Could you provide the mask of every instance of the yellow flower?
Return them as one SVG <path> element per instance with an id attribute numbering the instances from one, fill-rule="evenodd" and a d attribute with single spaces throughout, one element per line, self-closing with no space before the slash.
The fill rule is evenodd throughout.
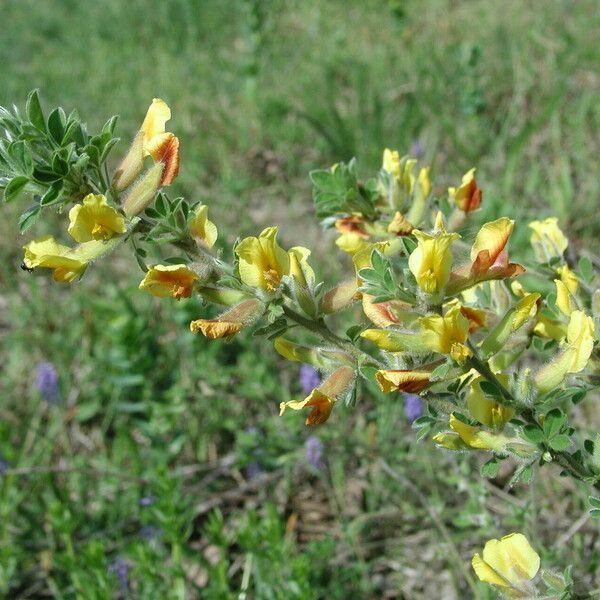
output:
<path id="1" fill-rule="evenodd" d="M 409 235 L 414 230 L 413 226 L 401 212 L 396 211 L 394 215 L 387 228 L 387 232 L 394 235 L 403 236 Z"/>
<path id="2" fill-rule="evenodd" d="M 559 386 L 566 375 L 570 373 L 578 373 L 585 369 L 592 353 L 595 339 L 594 334 L 594 323 L 592 317 L 586 315 L 583 311 L 576 310 L 571 313 L 567 331 L 566 342 L 562 351 L 556 358 L 538 372 L 535 378 L 536 383 L 541 392 L 547 392 Z"/>
<path id="3" fill-rule="evenodd" d="M 383 392 L 388 393 L 398 391 L 415 394 L 421 392 L 431 385 L 431 375 L 435 364 L 431 366 L 427 365 L 415 370 L 380 370 L 376 372 L 375 377 L 380 388 Z"/>
<path id="4" fill-rule="evenodd" d="M 200 205 L 195 211 L 188 223 L 188 230 L 191 236 L 198 242 L 208 248 L 212 248 L 217 240 L 218 234 L 216 225 L 208 219 L 208 205 Z"/>
<path id="5" fill-rule="evenodd" d="M 190 269 L 184 264 L 177 264 L 175 265 L 156 265 L 149 269 L 139 286 L 139 288 L 147 291 L 153 295 L 159 297 L 166 297 L 170 296 L 178 300 L 182 298 L 186 298 L 191 296 L 195 281 L 199 279 L 197 273 Z"/>
<path id="6" fill-rule="evenodd" d="M 294 400 L 280 403 L 280 416 L 283 415 L 287 408 L 294 410 L 301 410 L 306 407 L 312 408 L 306 419 L 305 424 L 309 426 L 320 424 L 327 421 L 332 411 L 335 402 L 349 387 L 352 383 L 355 377 L 354 369 L 347 367 L 338 367 L 325 379 L 319 387 L 312 390 L 308 397 L 301 401 Z"/>
<path id="7" fill-rule="evenodd" d="M 409 257 L 409 268 L 415 277 L 418 285 L 425 293 L 435 295 L 440 294 L 448 282 L 453 261 L 450 245 L 461 236 L 455 233 L 441 233 L 436 236 L 414 229 L 413 234 L 417 239 L 418 245 Z"/>
<path id="8" fill-rule="evenodd" d="M 471 382 L 469 391 L 466 400 L 467 406 L 472 417 L 484 425 L 491 428 L 500 429 L 511 419 L 515 411 L 511 408 L 501 404 L 484 394 L 481 388 L 480 384 L 484 379 L 480 377 Z M 500 374 L 498 378 L 504 386 L 508 383 L 508 376 Z"/>
<path id="9" fill-rule="evenodd" d="M 260 288 L 273 292 L 279 287 L 283 275 L 293 275 L 298 277 L 300 271 L 308 278 L 315 277 L 307 262 L 310 251 L 302 247 L 294 247 L 288 253 L 280 247 L 277 241 L 277 227 L 270 227 L 263 230 L 258 238 L 254 237 L 245 238 L 236 246 L 235 251 L 239 258 L 239 271 L 241 280 L 248 286 Z"/>
<path id="10" fill-rule="evenodd" d="M 573 311 L 577 309 L 577 304 L 565 283 L 561 280 L 555 279 L 554 281 L 556 288 L 556 306 L 565 316 L 569 317 Z"/>
<path id="11" fill-rule="evenodd" d="M 547 317 L 540 313 L 537 316 L 535 325 L 533 331 L 536 335 L 559 341 L 566 337 L 567 329 L 565 325 L 559 321 Z"/>
<path id="12" fill-rule="evenodd" d="M 201 319 L 195 320 L 190 323 L 190 329 L 192 333 L 200 332 L 209 339 L 228 338 L 236 334 L 257 319 L 263 314 L 265 307 L 263 303 L 257 299 L 245 299 L 235 306 L 227 310 L 214 319 Z"/>
<path id="13" fill-rule="evenodd" d="M 72 248 L 60 244 L 51 236 L 45 237 L 28 243 L 25 247 L 24 265 L 29 269 L 38 267 L 49 268 L 53 270 L 53 279 L 58 282 L 69 283 L 81 277 L 87 267 L 87 262 L 77 258 Z"/>
<path id="14" fill-rule="evenodd" d="M 107 240 L 115 236 L 126 232 L 125 219 L 118 211 L 108 205 L 106 197 L 100 194 L 88 194 L 83 200 L 83 204 L 77 204 L 70 210 L 69 215 L 70 224 L 67 232 L 78 242 L 87 242 L 93 240 Z"/>
<path id="15" fill-rule="evenodd" d="M 165 131 L 166 122 L 171 118 L 171 112 L 168 106 L 163 100 L 155 98 L 150 106 L 140 129 L 136 135 L 128 153 L 115 173 L 112 183 L 119 192 L 132 184 L 142 170 L 145 156 L 151 156 L 156 161 L 162 163 L 163 169 L 159 185 L 169 185 L 177 175 L 179 170 L 179 140 L 174 134 Z"/>
<path id="16" fill-rule="evenodd" d="M 395 150 L 393 151 L 387 148 L 383 151 L 383 157 L 382 168 L 389 173 L 392 174 L 395 179 L 399 179 L 401 176 L 401 160 L 399 154 L 399 152 Z"/>
<path id="17" fill-rule="evenodd" d="M 472 558 L 472 566 L 480 580 L 498 587 L 504 592 L 513 597 L 532 597 L 536 595 L 532 581 L 540 569 L 540 558 L 524 535 L 520 533 L 513 533 L 500 539 L 489 540 L 485 545 L 482 556 L 478 553 Z"/>
<path id="18" fill-rule="evenodd" d="M 308 263 L 308 258 L 312 252 L 308 249 L 303 247 L 298 246 L 290 249 L 288 253 L 290 261 L 290 267 L 289 274 L 296 279 L 296 281 L 306 288 L 312 288 L 315 281 L 315 275 L 313 270 Z"/>
<path id="19" fill-rule="evenodd" d="M 573 295 L 577 293 L 579 285 L 579 281 L 576 275 L 571 271 L 567 265 L 564 265 L 557 268 L 556 271 L 559 276 L 561 280 L 566 286 L 569 291 Z"/>
<path id="20" fill-rule="evenodd" d="M 568 246 L 568 240 L 558 226 L 558 220 L 555 216 L 541 221 L 534 221 L 529 224 L 529 228 L 533 230 L 530 240 L 536 257 L 539 262 L 547 262 L 554 257 L 561 257 Z"/>
<path id="21" fill-rule="evenodd" d="M 347 232 L 341 234 L 335 241 L 336 245 L 344 252 L 352 256 L 361 251 L 370 248 L 373 244 L 369 242 L 367 238 L 356 232 Z"/>
<path id="22" fill-rule="evenodd" d="M 462 314 L 460 304 L 456 303 L 451 305 L 444 316 L 435 315 L 419 318 L 423 333 L 421 338 L 423 346 L 440 353 L 445 354 L 449 354 L 456 362 L 462 362 L 472 355 L 471 351 L 465 344 L 468 336 L 469 328 L 469 319 Z"/>
<path id="23" fill-rule="evenodd" d="M 471 168 L 462 178 L 461 185 L 457 188 L 452 187 L 448 188 L 450 200 L 455 203 L 458 208 L 466 213 L 472 212 L 480 206 L 482 199 L 482 191 L 478 188 L 475 177 L 475 168 Z"/>

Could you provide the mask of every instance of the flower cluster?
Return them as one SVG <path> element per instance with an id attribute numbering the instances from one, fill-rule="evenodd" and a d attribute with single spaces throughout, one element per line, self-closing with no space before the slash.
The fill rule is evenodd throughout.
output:
<path id="1" fill-rule="evenodd" d="M 63 123 L 59 142 L 69 153 L 68 172 L 85 173 L 75 191 L 62 181 L 58 165 L 47 165 L 34 147 L 25 173 L 11 157 L 15 136 L 25 125 L 2 108 L 0 119 L 11 136 L 0 143 L 0 166 L 6 201 L 30 191 L 37 203 L 21 220 L 29 227 L 32 215 L 55 205 L 70 206 L 65 231 L 77 245 L 65 245 L 49 236 L 27 243 L 23 263 L 25 269 L 50 268 L 57 282 L 71 283 L 82 276 L 90 264 L 123 243 L 129 243 L 144 273 L 139 289 L 158 297 L 179 300 L 197 295 L 210 305 L 221 306 L 212 318 L 193 319 L 189 329 L 210 339 L 230 338 L 249 328 L 273 341 L 274 350 L 287 360 L 301 363 L 304 397 L 280 404 L 280 413 L 306 411 L 305 421 L 310 427 L 328 422 L 340 404 L 354 405 L 363 385 L 373 381 L 384 394 L 407 393 L 407 416 L 422 438 L 429 437 L 441 449 L 489 454 L 483 473 L 493 478 L 501 461 L 510 457 L 519 465 L 512 480 L 528 481 L 536 468 L 554 462 L 566 473 L 593 486 L 600 487 L 600 440 L 587 439 L 581 448 L 575 448 L 574 428 L 568 422 L 569 408 L 598 386 L 598 319 L 600 315 L 600 289 L 589 259 L 573 263 L 565 257 L 569 242 L 554 217 L 529 223 L 531 252 L 522 262 L 511 262 L 508 249 L 516 223 L 505 215 L 473 229 L 484 194 L 471 168 L 455 186 L 442 191 L 430 180 L 430 169 L 409 156 L 385 148 L 380 169 L 372 178 L 359 179 L 355 160 L 311 173 L 317 218 L 337 235 L 336 246 L 351 257 L 353 269 L 346 279 L 332 285 L 318 279 L 307 247 L 282 245 L 276 226 L 236 242 L 226 261 L 216 249 L 218 227 L 208 219 L 208 207 L 170 198 L 165 190 L 179 171 L 179 140 L 164 128 L 172 113 L 163 101 L 154 99 L 128 152 L 109 180 L 106 164 L 114 120 L 104 133 L 79 143 L 68 138 L 69 123 Z M 521 533 L 490 541 L 472 563 L 480 578 L 517 596 L 531 594 L 531 581 L 539 569 L 539 559 Z M 178 249 L 177 257 L 147 266 L 148 250 L 165 243 Z M 35 114 L 41 137 L 54 135 L 50 120 Z M 40 174 L 54 168 L 53 183 L 44 182 Z M 333 329 L 331 322 L 347 322 L 343 334 Z M 54 184 L 60 193 L 45 201 Z M 92 150 L 96 137 L 103 151 Z"/>

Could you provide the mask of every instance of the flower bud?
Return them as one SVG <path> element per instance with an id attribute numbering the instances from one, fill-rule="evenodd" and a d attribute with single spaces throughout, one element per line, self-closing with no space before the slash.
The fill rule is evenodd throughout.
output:
<path id="1" fill-rule="evenodd" d="M 195 320 L 190 323 L 190 330 L 194 333 L 200 332 L 210 339 L 225 338 L 230 337 L 236 334 L 243 328 L 249 325 L 256 320 L 264 313 L 265 306 L 259 299 L 247 299 L 228 310 L 224 312 L 215 319 L 203 319 Z"/>
<path id="2" fill-rule="evenodd" d="M 129 193 L 126 198 L 123 205 L 123 210 L 126 216 L 130 218 L 144 211 L 154 200 L 157 192 L 160 186 L 164 165 L 161 163 L 157 163 L 148 170 L 144 176 L 133 188 Z"/>

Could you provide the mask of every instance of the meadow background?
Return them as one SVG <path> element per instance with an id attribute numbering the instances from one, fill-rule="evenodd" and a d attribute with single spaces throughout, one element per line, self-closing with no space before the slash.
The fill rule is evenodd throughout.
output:
<path id="1" fill-rule="evenodd" d="M 25 239 L 16 232 L 19 207 L 3 206 L 0 237 L 0 598 L 204 598 L 209 599 L 494 598 L 493 591 L 474 581 L 469 559 L 488 538 L 524 530 L 545 563 L 561 568 L 572 563 L 579 584 L 598 587 L 599 529 L 586 519 L 586 493 L 571 481 L 541 476 L 530 486 L 507 487 L 510 471 L 491 481 L 478 476 L 478 458 L 444 453 L 414 438 L 401 397 L 364 393 L 356 409 L 340 408 L 326 426 L 307 431 L 298 415 L 277 416 L 278 403 L 301 394 L 298 368 L 276 357 L 268 344 L 246 334 L 227 344 L 191 337 L 186 324 L 204 311 L 196 300 L 160 301 L 136 292 L 141 272 L 127 253 L 118 254 L 68 289 L 19 268 Z M 480 220 L 505 214 L 518 220 L 510 255 L 528 256 L 526 217 L 558 215 L 575 248 L 593 257 L 599 248 L 600 12 L 597 0 L 360 0 L 97 0 L 1 0 L 0 105 L 23 105 L 27 91 L 39 87 L 45 107 L 77 108 L 92 130 L 117 113 L 123 153 L 153 96 L 165 98 L 174 112 L 170 127 L 182 142 L 182 171 L 175 188 L 186 197 L 208 203 L 225 247 L 240 234 L 256 233 L 266 224 L 279 224 L 284 245 L 311 245 L 320 274 L 340 278 L 331 240 L 314 221 L 308 172 L 357 155 L 362 173 L 378 168 L 384 146 L 418 152 L 432 165 L 437 194 L 475 165 L 485 195 Z M 58 377 L 57 394 L 40 384 L 40 363 L 52 363 Z M 579 408 L 579 421 L 592 430 L 600 422 L 589 406 Z M 37 235 L 58 225 L 41 223 L 34 229 Z"/>

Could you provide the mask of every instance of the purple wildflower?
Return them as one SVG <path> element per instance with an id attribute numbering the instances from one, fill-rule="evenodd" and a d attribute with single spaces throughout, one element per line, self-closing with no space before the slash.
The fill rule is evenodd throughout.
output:
<path id="1" fill-rule="evenodd" d="M 405 412 L 408 422 L 412 423 L 421 416 L 423 415 L 424 409 L 424 403 L 418 395 L 408 393 L 404 393 L 404 403 Z"/>
<path id="2" fill-rule="evenodd" d="M 247 464 L 244 469 L 246 479 L 250 480 L 256 477 L 263 472 L 263 468 L 259 461 L 254 461 Z"/>
<path id="3" fill-rule="evenodd" d="M 51 362 L 45 361 L 38 363 L 36 370 L 37 387 L 39 392 L 46 401 L 52 404 L 56 404 L 59 400 L 60 395 L 58 383 L 58 375 L 54 366 Z"/>
<path id="4" fill-rule="evenodd" d="M 322 467 L 323 457 L 323 443 L 320 438 L 313 436 L 309 436 L 304 443 L 305 459 L 313 468 L 318 469 Z"/>
<path id="5" fill-rule="evenodd" d="M 162 529 L 149 525 L 147 525 L 140 528 L 139 532 L 139 536 L 143 539 L 149 542 L 151 541 L 160 539 L 162 537 L 163 533 Z"/>
<path id="6" fill-rule="evenodd" d="M 122 592 L 125 593 L 129 590 L 129 580 L 128 576 L 129 572 L 129 566 L 128 562 L 121 558 L 118 558 L 109 565 L 108 572 L 115 575 L 116 577 Z"/>
<path id="7" fill-rule="evenodd" d="M 254 459 L 245 466 L 244 470 L 246 478 L 250 480 L 254 478 L 264 471 L 263 466 L 260 459 L 263 454 L 262 448 L 258 445 L 258 441 L 261 435 L 260 431 L 255 426 L 250 426 L 245 429 L 245 433 L 253 437 L 251 449 L 250 450 L 250 456 Z"/>
<path id="8" fill-rule="evenodd" d="M 139 504 L 140 506 L 145 507 L 152 505 L 156 500 L 157 499 L 153 496 L 145 496 L 141 498 L 140 497 Z"/>
<path id="9" fill-rule="evenodd" d="M 425 154 L 425 150 L 423 144 L 421 140 L 417 138 L 413 142 L 411 146 L 411 155 L 420 160 Z"/>
<path id="10" fill-rule="evenodd" d="M 309 394 L 314 388 L 318 387 L 321 381 L 319 374 L 317 370 L 311 366 L 307 365 L 302 365 L 300 369 L 299 379 L 303 390 L 304 394 Z"/>
<path id="11" fill-rule="evenodd" d="M 5 460 L 1 457 L 0 458 L 0 476 L 2 476 L 10 466 L 10 464 Z"/>

